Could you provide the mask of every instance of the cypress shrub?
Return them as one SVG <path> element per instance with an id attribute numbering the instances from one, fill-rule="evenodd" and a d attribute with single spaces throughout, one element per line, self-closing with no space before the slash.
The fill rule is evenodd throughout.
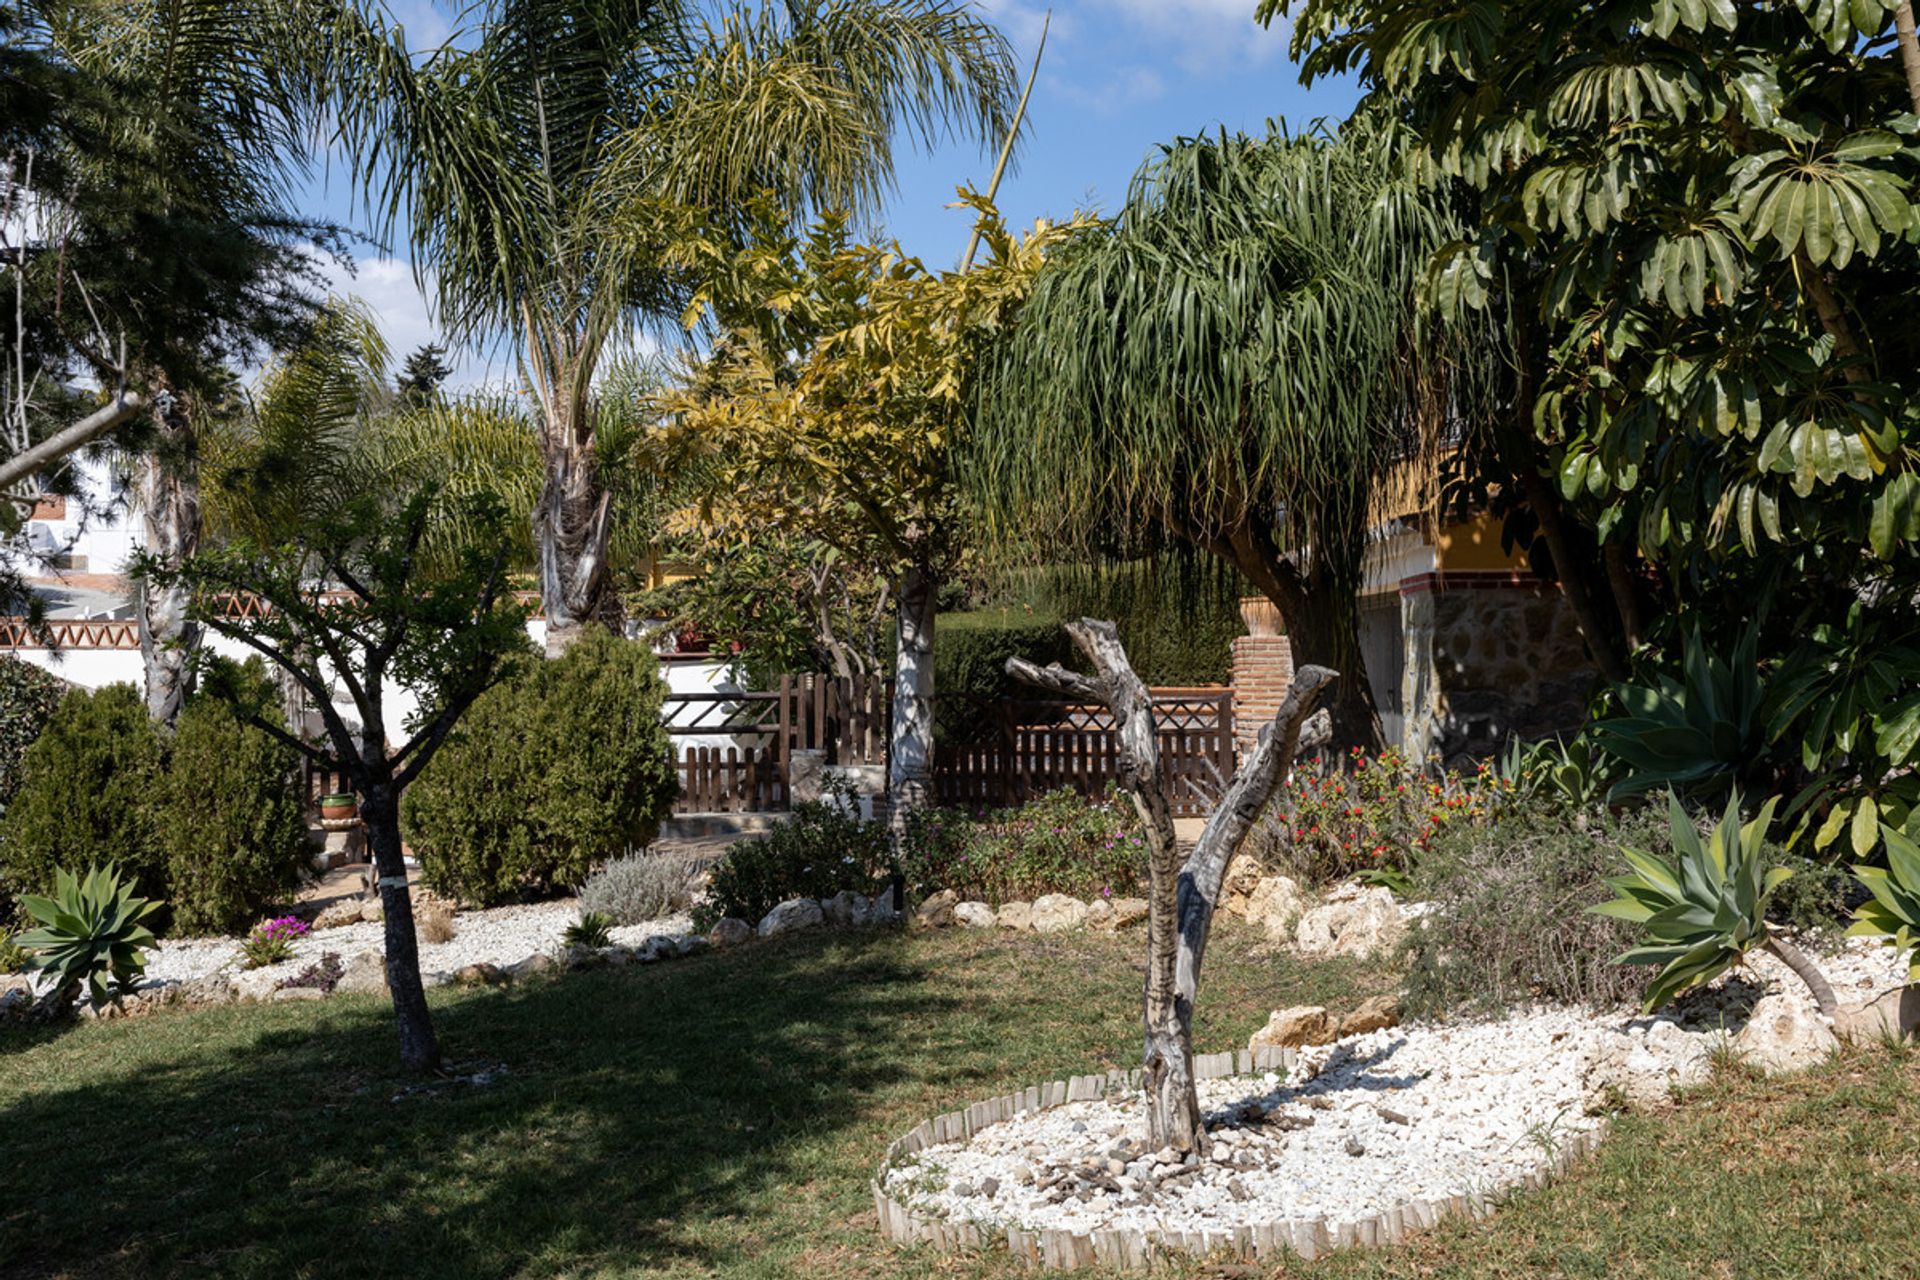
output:
<path id="1" fill-rule="evenodd" d="M 298 758 L 294 750 L 240 717 L 249 711 L 281 723 L 277 693 L 258 658 L 243 666 L 226 662 L 208 683 L 224 685 L 223 696 L 199 693 L 184 705 L 170 745 L 157 825 L 167 868 L 167 892 L 176 933 L 238 932 L 296 888 L 305 856 L 305 825 L 298 788 Z"/>
<path id="2" fill-rule="evenodd" d="M 0 865 L 9 895 L 51 892 L 57 867 L 80 870 L 96 864 L 116 863 L 139 897 L 166 898 L 166 862 L 158 836 L 159 794 L 164 781 L 162 743 L 134 686 L 117 683 L 97 690 L 74 689 L 62 699 L 44 730 L 22 756 L 18 786 L 0 827 Z"/>
<path id="3" fill-rule="evenodd" d="M 582 883 L 599 862 L 652 840 L 677 791 L 677 773 L 659 713 L 666 690 L 654 655 L 644 646 L 591 627 L 558 660 L 528 663 L 477 701 L 419 779 L 408 789 L 403 804 L 403 828 L 428 884 L 437 890 L 486 905 L 521 900 Z"/>
<path id="4" fill-rule="evenodd" d="M 1038 693 L 1007 676 L 1004 666 L 1010 657 L 1021 657 L 1043 666 L 1052 662 L 1068 663 L 1073 655 L 1060 618 L 1011 609 L 945 613 L 936 618 L 934 678 L 936 705 L 936 736 L 947 742 L 971 742 L 992 731 L 993 719 L 980 714 L 981 707 L 1003 696 L 1036 697 Z"/>

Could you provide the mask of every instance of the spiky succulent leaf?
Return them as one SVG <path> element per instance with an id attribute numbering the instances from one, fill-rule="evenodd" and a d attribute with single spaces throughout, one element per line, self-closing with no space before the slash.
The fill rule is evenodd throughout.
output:
<path id="1" fill-rule="evenodd" d="M 1773 818 L 1775 800 L 1768 800 L 1754 820 L 1742 825 L 1737 794 L 1704 841 L 1678 799 L 1669 793 L 1670 856 L 1623 849 L 1630 873 L 1605 880 L 1618 897 L 1588 909 L 1593 913 L 1641 925 L 1647 940 L 1618 957 L 1620 963 L 1662 966 L 1648 991 L 1648 1010 L 1695 986 L 1713 979 L 1768 936 L 1764 907 L 1771 892 L 1791 874 L 1786 868 L 1767 865 L 1764 840 Z"/>
<path id="2" fill-rule="evenodd" d="M 1872 896 L 1854 912 L 1854 922 L 1847 931 L 1847 936 L 1878 937 L 1907 956 L 1909 964 L 1909 981 L 1920 981 L 1920 845 L 1896 828 L 1882 825 L 1881 834 L 1888 856 L 1888 867 L 1855 866 L 1856 877 Z"/>
<path id="3" fill-rule="evenodd" d="M 116 866 L 92 867 L 82 879 L 64 870 L 57 871 L 53 896 L 26 895 L 20 904 L 41 926 L 19 936 L 18 945 L 29 954 L 28 966 L 51 975 L 60 990 L 85 985 L 96 1002 L 107 1000 L 111 984 L 124 989 L 138 979 L 145 967 L 145 949 L 158 942 L 146 922 L 163 904 L 134 896 L 131 883 L 121 881 Z"/>

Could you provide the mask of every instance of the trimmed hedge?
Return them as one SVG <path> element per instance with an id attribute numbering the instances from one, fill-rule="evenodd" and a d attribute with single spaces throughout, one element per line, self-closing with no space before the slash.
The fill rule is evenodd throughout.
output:
<path id="1" fill-rule="evenodd" d="M 429 886 L 486 906 L 546 895 L 561 886 L 578 886 L 603 860 L 652 841 L 677 792 L 677 771 L 659 714 L 666 691 L 654 654 L 645 646 L 590 627 L 558 660 L 529 662 L 476 702 L 403 800 L 403 828 Z"/>
<path id="2" fill-rule="evenodd" d="M 240 702 L 235 705 L 203 693 L 190 699 L 182 709 L 169 748 L 157 824 L 175 933 L 239 932 L 256 922 L 269 906 L 286 900 L 297 886 L 306 854 L 306 827 L 298 784 L 299 758 L 292 748 L 240 719 L 236 706 L 283 724 L 276 689 L 257 658 L 240 667 L 229 664 L 225 679 Z"/>
<path id="3" fill-rule="evenodd" d="M 114 684 L 97 690 L 73 689 L 62 700 L 43 732 L 23 754 L 18 788 L 0 826 L 0 874 L 10 895 L 51 892 L 57 867 L 80 872 L 94 864 L 116 863 L 144 898 L 168 898 L 167 869 L 156 822 L 164 767 L 162 744 L 137 691 L 129 684 Z"/>
<path id="4" fill-rule="evenodd" d="M 936 706 L 935 736 L 950 742 L 974 741 L 992 730 L 993 720 L 978 713 L 982 706 L 1003 696 L 1034 697 L 1036 693 L 1012 680 L 1004 670 L 1010 657 L 1022 657 L 1041 665 L 1069 662 L 1073 654 L 1060 619 L 1009 609 L 945 613 L 936 617 L 934 679 Z"/>
<path id="5" fill-rule="evenodd" d="M 0 815 L 4 811 L 19 785 L 24 754 L 46 727 L 69 688 L 65 682 L 40 668 L 10 655 L 0 654 Z"/>

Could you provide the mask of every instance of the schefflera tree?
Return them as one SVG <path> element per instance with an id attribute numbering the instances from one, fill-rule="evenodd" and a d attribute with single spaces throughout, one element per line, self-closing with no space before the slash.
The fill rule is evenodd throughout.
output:
<path id="1" fill-rule="evenodd" d="M 1207 1139 L 1197 1096 L 1192 1045 L 1192 1020 L 1208 938 L 1227 869 L 1286 778 L 1315 704 L 1338 676 L 1327 668 L 1309 665 L 1297 669 L 1285 700 L 1235 774 L 1184 863 L 1178 853 L 1171 807 L 1159 761 L 1158 730 L 1149 689 L 1133 669 L 1113 622 L 1085 618 L 1066 626 L 1067 633 L 1095 669 L 1090 677 L 1051 663 L 1043 668 L 1021 658 L 1009 658 L 1006 670 L 1017 679 L 1062 696 L 1106 706 L 1116 723 L 1118 781 L 1136 808 L 1146 837 L 1148 864 L 1147 964 L 1143 996 L 1143 1081 L 1150 1143 L 1182 1153 L 1206 1153 Z M 1324 741 L 1329 735 L 1324 716 L 1309 736 Z"/>
<path id="2" fill-rule="evenodd" d="M 439 1049 L 424 996 L 400 827 L 400 799 L 474 701 L 499 680 L 516 656 L 531 656 L 524 611 L 506 588 L 504 550 L 509 544 L 504 506 L 486 494 L 454 500 L 431 485 L 383 499 L 376 491 L 300 521 L 286 539 L 269 544 L 242 537 L 171 567 L 148 562 L 141 571 L 166 584 L 185 586 L 198 621 L 268 659 L 304 691 L 324 733 L 317 742 L 260 713 L 258 706 L 209 678 L 208 690 L 228 693 L 242 719 L 289 745 L 325 771 L 343 773 L 360 803 L 384 912 L 386 977 L 396 1013 L 402 1063 L 409 1071 L 430 1072 L 439 1066 Z M 393 714 L 393 695 L 403 687 L 416 695 L 419 709 L 402 725 Z M 427 537 L 459 529 L 455 545 L 430 554 Z M 333 703 L 336 688 L 344 692 L 358 723 Z"/>

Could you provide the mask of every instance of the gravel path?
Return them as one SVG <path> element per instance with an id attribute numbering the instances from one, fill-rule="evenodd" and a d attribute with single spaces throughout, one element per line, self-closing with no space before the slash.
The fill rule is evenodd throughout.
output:
<path id="1" fill-rule="evenodd" d="M 580 917 L 580 905 L 575 898 L 544 903 L 459 913 L 454 918 L 455 936 L 447 943 L 420 945 L 420 961 L 422 973 L 453 972 L 468 964 L 483 963 L 507 966 L 534 954 L 558 950 L 564 930 Z M 184 982 L 222 972 L 235 975 L 245 967 L 237 939 L 195 939 L 165 942 L 149 953 L 145 985 Z M 382 951 L 384 943 L 383 924 L 362 922 L 313 932 L 295 942 L 293 959 L 257 972 L 291 977 L 329 951 L 346 960 L 363 951 Z M 693 932 L 690 919 L 683 914 L 612 930 L 614 942 L 633 947 L 656 935 L 678 937 Z"/>

